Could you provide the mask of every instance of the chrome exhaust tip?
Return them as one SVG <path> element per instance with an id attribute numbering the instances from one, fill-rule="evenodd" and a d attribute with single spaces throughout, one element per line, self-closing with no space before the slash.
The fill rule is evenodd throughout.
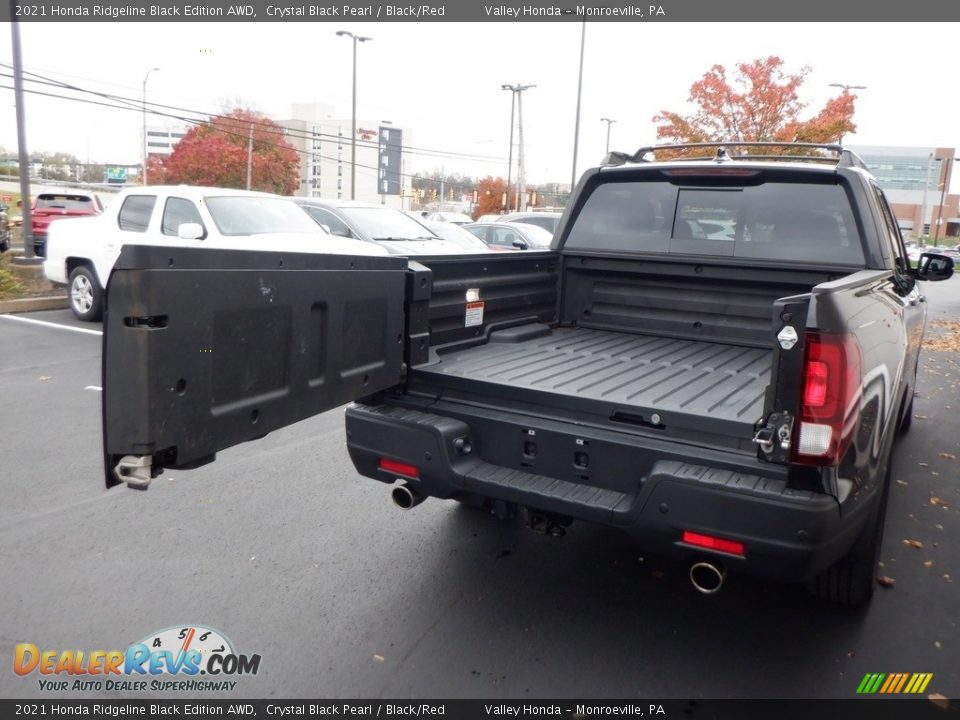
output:
<path id="1" fill-rule="evenodd" d="M 696 563 L 691 566 L 689 573 L 690 580 L 695 589 L 699 592 L 706 595 L 711 595 L 717 593 L 723 586 L 727 573 L 726 568 L 721 565 L 706 561 L 702 561 Z"/>
<path id="2" fill-rule="evenodd" d="M 426 498 L 408 484 L 403 484 L 393 488 L 391 492 L 391 497 L 395 505 L 404 510 L 409 510 L 422 502 Z"/>

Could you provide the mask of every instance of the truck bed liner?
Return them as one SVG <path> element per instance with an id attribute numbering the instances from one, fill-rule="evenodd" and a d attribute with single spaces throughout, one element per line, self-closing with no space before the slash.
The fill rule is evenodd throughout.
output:
<path id="1" fill-rule="evenodd" d="M 439 356 L 440 362 L 416 369 L 436 382 L 449 385 L 449 379 L 457 379 L 456 385 L 487 383 L 506 389 L 513 397 L 527 391 L 570 397 L 574 396 L 589 404 L 593 412 L 629 422 L 632 417 L 624 410 L 641 409 L 640 422 L 651 423 L 650 415 L 658 413 L 664 425 L 673 425 L 678 416 L 697 416 L 740 426 L 753 424 L 762 414 L 766 387 L 770 377 L 772 350 L 701 341 L 674 339 L 571 327 L 549 330 L 543 326 L 544 334 L 516 342 L 497 342 L 497 333 L 484 345 L 452 350 Z"/>

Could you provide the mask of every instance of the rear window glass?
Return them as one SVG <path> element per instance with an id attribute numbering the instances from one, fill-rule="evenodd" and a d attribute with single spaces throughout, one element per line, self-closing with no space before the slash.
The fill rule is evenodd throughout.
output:
<path id="1" fill-rule="evenodd" d="M 67 194 L 53 194 L 45 193 L 37 196 L 36 209 L 62 209 L 76 211 L 97 212 L 100 208 L 93 198 L 88 196 Z"/>
<path id="2" fill-rule="evenodd" d="M 718 256 L 859 265 L 865 262 L 861 242 L 847 194 L 840 185 L 785 182 L 771 182 L 743 187 L 679 187 L 664 181 L 602 183 L 596 187 L 576 217 L 565 244 L 565 249 Z"/>

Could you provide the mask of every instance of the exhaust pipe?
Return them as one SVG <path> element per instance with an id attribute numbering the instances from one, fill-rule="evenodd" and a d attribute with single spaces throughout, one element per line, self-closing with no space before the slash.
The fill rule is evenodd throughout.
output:
<path id="1" fill-rule="evenodd" d="M 689 575 L 692 584 L 697 591 L 706 595 L 711 595 L 717 593 L 723 585 L 727 574 L 726 568 L 721 564 L 710 561 L 702 561 L 693 564 L 690 570 Z"/>
<path id="2" fill-rule="evenodd" d="M 422 502 L 426 498 L 408 484 L 403 484 L 393 488 L 391 494 L 393 502 L 400 508 L 404 510 L 409 510 Z"/>

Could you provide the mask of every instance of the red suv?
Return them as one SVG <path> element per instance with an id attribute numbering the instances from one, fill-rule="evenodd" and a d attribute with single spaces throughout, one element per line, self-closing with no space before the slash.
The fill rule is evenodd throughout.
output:
<path id="1" fill-rule="evenodd" d="M 35 254 L 39 257 L 45 257 L 46 252 L 45 248 L 49 224 L 55 220 L 66 217 L 98 215 L 104 211 L 104 205 L 98 196 L 92 192 L 72 190 L 55 192 L 43 192 L 39 194 L 33 204 L 31 212 L 32 220 L 32 232 Z"/>

